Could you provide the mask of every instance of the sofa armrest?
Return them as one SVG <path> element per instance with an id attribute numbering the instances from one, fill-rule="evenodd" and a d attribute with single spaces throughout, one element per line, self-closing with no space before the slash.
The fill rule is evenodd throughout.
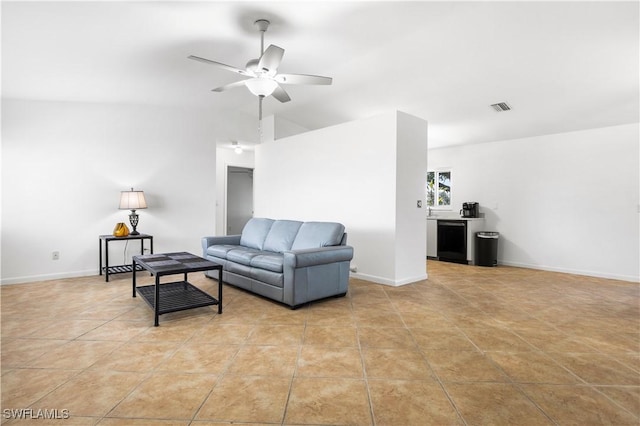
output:
<path id="1" fill-rule="evenodd" d="M 241 235 L 239 233 L 238 235 L 222 236 L 208 236 L 202 237 L 202 247 L 205 254 L 208 247 L 214 245 L 240 245 L 240 239 Z"/>
<path id="2" fill-rule="evenodd" d="M 301 268 L 311 266 L 320 265 L 352 260 L 353 256 L 353 247 L 349 246 L 327 246 L 329 247 L 324 247 L 291 251 L 286 251 L 283 253 L 284 257 L 284 266 L 291 268 Z"/>

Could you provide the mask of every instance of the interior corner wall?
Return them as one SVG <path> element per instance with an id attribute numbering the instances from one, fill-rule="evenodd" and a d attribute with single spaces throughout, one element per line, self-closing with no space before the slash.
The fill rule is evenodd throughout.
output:
<path id="1" fill-rule="evenodd" d="M 396 202 L 396 247 L 395 254 L 397 271 L 403 271 L 404 281 L 397 284 L 411 283 L 426 278 L 426 244 L 425 240 L 416 236 L 426 236 L 426 210 L 425 188 L 427 169 L 427 121 L 398 111 L 397 115 Z"/>
<path id="2" fill-rule="evenodd" d="M 309 131 L 310 130 L 293 122 L 278 116 L 275 116 L 274 129 L 274 139 L 281 139 L 287 137 L 293 136 L 299 134 Z"/>
<path id="3" fill-rule="evenodd" d="M 640 282 L 640 131 L 637 123 L 632 124 L 504 141 L 429 150 L 429 169 L 452 168 L 452 204 L 457 211 L 464 201 L 477 201 L 484 216 L 486 230 L 500 232 L 498 247 L 498 263 L 508 265 Z"/>
<path id="4" fill-rule="evenodd" d="M 278 116 L 270 115 L 263 118 L 261 122 L 261 141 L 264 142 L 271 141 L 288 137 L 303 133 L 310 130 L 298 124 Z"/>
<path id="5" fill-rule="evenodd" d="M 212 233 L 215 223 L 215 139 L 239 124 L 229 120 L 216 120 L 210 110 L 66 102 L 45 102 L 2 99 L 2 284 L 98 274 L 98 235 L 111 233 L 117 221 L 128 223 L 128 211 L 118 210 L 119 192 L 133 187 L 144 191 L 149 208 L 138 211 L 140 218 L 138 231 L 154 235 L 154 252 L 179 251 L 201 252 L 200 237 Z M 110 243 L 111 263 L 121 264 L 139 251 L 139 242 Z M 52 260 L 52 251 L 60 251 L 60 260 Z"/>
<path id="6" fill-rule="evenodd" d="M 354 247 L 353 267 L 357 268 L 356 276 L 376 282 L 392 285 L 402 284 L 414 277 L 416 268 L 422 268 L 420 279 L 426 278 L 425 255 L 419 261 L 420 265 L 409 268 L 396 262 L 396 249 L 407 243 L 405 233 L 397 234 L 397 222 L 406 221 L 405 225 L 416 230 L 411 236 L 411 245 L 426 247 L 426 235 L 424 213 L 417 220 L 411 216 L 404 217 L 404 209 L 397 209 L 398 195 L 398 125 L 403 123 L 395 112 L 368 119 L 346 123 L 264 143 L 256 147 L 254 183 L 255 199 L 255 216 L 308 221 L 336 221 L 344 224 L 348 234 L 348 244 Z M 406 175 L 414 175 L 417 181 L 423 182 L 426 169 L 426 157 L 424 167 Z M 414 200 L 424 198 L 424 185 L 409 197 Z"/>

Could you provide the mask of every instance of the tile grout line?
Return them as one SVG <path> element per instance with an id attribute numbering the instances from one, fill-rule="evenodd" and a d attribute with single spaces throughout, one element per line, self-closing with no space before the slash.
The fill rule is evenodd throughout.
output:
<path id="1" fill-rule="evenodd" d="M 255 330 L 256 324 L 253 324 L 252 330 L 244 337 L 243 341 L 239 344 L 237 349 L 235 353 L 227 363 L 224 369 L 220 373 L 217 377 L 215 382 L 192 416 L 189 422 L 191 424 L 196 421 L 196 418 L 202 409 L 202 408 L 211 396 L 214 390 L 225 376 L 240 352 L 242 348 L 248 346 L 248 340 Z M 227 301 L 226 309 L 228 307 L 230 302 Z M 219 314 L 215 314 L 215 318 L 217 318 Z"/>
<path id="2" fill-rule="evenodd" d="M 430 363 L 427 356 L 424 351 L 420 346 L 415 338 L 414 334 L 411 332 L 411 328 L 406 324 L 405 320 L 401 314 L 400 315 L 403 324 L 405 328 L 409 333 L 414 344 L 420 353 L 424 361 L 427 365 L 431 373 L 437 382 L 441 390 L 442 390 L 458 417 L 463 423 L 466 426 L 469 424 L 464 417 L 455 403 L 453 399 L 445 387 L 443 382 Z M 394 304 L 394 309 L 398 310 L 397 308 Z"/>
<path id="3" fill-rule="evenodd" d="M 365 357 L 360 337 L 360 327 L 355 316 L 353 308 L 353 298 L 351 297 L 350 305 L 351 313 L 354 317 L 354 325 L 356 336 L 356 341 L 358 350 L 360 357 L 360 361 L 362 370 L 363 380 L 365 387 L 367 395 L 368 410 L 371 420 L 371 425 L 376 426 L 376 420 L 374 408 L 371 393 L 366 367 Z M 388 300 L 388 295 L 385 294 Z"/>
<path id="4" fill-rule="evenodd" d="M 542 354 L 554 363 L 578 379 L 586 387 L 588 387 L 600 394 L 628 413 L 640 418 L 640 416 L 630 411 L 604 393 L 598 390 L 597 386 L 587 381 L 567 367 L 556 360 L 549 352 L 530 343 L 523 337 L 510 327 L 507 330 L 521 339 L 531 346 L 535 348 Z M 580 336 L 573 333 L 567 333 L 563 330 L 556 327 L 556 325 L 538 317 L 520 308 L 521 312 L 530 317 L 539 321 L 560 333 L 567 336 L 580 339 Z M 512 384 L 516 385 L 521 392 L 549 418 L 555 423 L 558 424 L 522 389 L 519 382 L 512 381 Z M 586 346 L 615 362 L 627 367 L 625 364 L 620 362 L 609 354 L 601 351 L 599 348 L 588 345 L 587 343 L 582 343 Z M 486 357 L 511 380 L 504 370 L 495 363 L 490 357 Z M 550 383 L 546 385 L 563 386 L 568 386 L 565 384 L 560 384 Z M 459 296 L 471 303 L 464 295 Z M 479 309 L 484 313 L 488 313 L 481 308 Z M 530 383 L 533 384 L 545 384 L 543 383 Z M 465 332 L 460 328 L 463 333 Z"/>
<path id="5" fill-rule="evenodd" d="M 487 361 L 495 368 L 503 374 L 511 385 L 517 388 L 524 397 L 551 422 L 556 425 L 558 424 L 547 412 L 540 407 L 538 403 L 531 398 L 506 372 L 491 357 L 487 355 L 486 351 L 482 350 L 460 327 L 456 325 L 456 327 L 480 352 Z M 480 309 L 483 313 L 487 313 L 484 310 Z M 459 296 L 461 297 L 466 300 L 465 296 Z M 530 346 L 528 342 L 524 342 Z"/>
<path id="6" fill-rule="evenodd" d="M 299 366 L 299 361 L 301 357 L 302 348 L 304 344 L 304 339 L 306 334 L 307 326 L 306 318 L 305 318 L 302 336 L 301 341 L 299 342 L 294 366 L 294 370 L 292 375 L 290 379 L 283 411 L 281 420 L 280 424 L 283 425 L 285 424 L 288 409 L 292 391 L 293 389 L 293 383 L 297 375 L 297 371 Z"/>
<path id="7" fill-rule="evenodd" d="M 510 327 L 507 330 L 518 337 L 537 350 L 556 364 L 576 378 L 581 381 L 583 386 L 588 387 L 602 395 L 619 407 L 638 418 L 639 416 L 631 412 L 617 402 L 598 390 L 596 386 L 588 382 L 568 368 L 561 364 L 545 350 L 542 350 L 529 342 Z M 512 384 L 516 386 L 531 402 L 551 420 L 557 424 L 554 419 L 543 410 L 521 387 L 519 382 L 513 381 L 495 361 L 489 356 L 487 357 L 492 364 L 505 374 Z M 553 324 L 543 319 L 541 319 L 520 308 L 523 313 L 528 316 L 539 321 L 564 335 L 570 337 L 581 338 L 573 333 L 569 334 L 558 328 Z M 626 367 L 625 363 L 621 363 L 616 359 L 609 355 L 611 354 L 604 353 L 598 349 L 585 344 L 585 346 L 590 347 L 597 353 L 605 356 L 613 361 L 617 362 Z M 464 295 L 460 295 L 452 289 L 450 289 L 464 299 L 469 303 L 472 303 Z M 561 384 L 549 384 L 547 385 L 568 386 Z M 467 338 L 466 334 L 463 329 L 459 330 L 464 333 Z M 486 314 L 487 312 L 480 308 L 479 309 Z M 531 383 L 534 384 L 542 384 L 540 383 Z M 484 351 L 481 352 L 486 355 Z"/>

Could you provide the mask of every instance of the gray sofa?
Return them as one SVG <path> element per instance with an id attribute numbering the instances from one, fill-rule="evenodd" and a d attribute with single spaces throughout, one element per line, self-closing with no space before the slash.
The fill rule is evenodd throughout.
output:
<path id="1" fill-rule="evenodd" d="M 222 265 L 224 282 L 250 291 L 295 308 L 308 302 L 333 296 L 343 296 L 347 293 L 350 261 L 353 257 L 353 248 L 346 245 L 347 236 L 343 224 L 332 222 L 303 222 L 287 220 L 274 220 L 266 218 L 251 218 L 240 235 L 222 236 L 218 237 L 210 236 L 202 238 L 203 257 Z M 213 278 L 217 278 L 217 273 L 206 273 Z"/>

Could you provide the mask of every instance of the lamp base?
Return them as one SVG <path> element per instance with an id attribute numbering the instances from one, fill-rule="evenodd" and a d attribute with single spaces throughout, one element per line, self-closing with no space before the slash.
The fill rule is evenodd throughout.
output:
<path id="1" fill-rule="evenodd" d="M 140 235 L 139 231 L 138 233 L 136 229 L 136 228 L 138 224 L 139 218 L 138 214 L 135 213 L 135 210 L 131 210 L 131 214 L 129 216 L 130 223 L 133 229 L 132 232 L 131 231 L 129 235 Z"/>

